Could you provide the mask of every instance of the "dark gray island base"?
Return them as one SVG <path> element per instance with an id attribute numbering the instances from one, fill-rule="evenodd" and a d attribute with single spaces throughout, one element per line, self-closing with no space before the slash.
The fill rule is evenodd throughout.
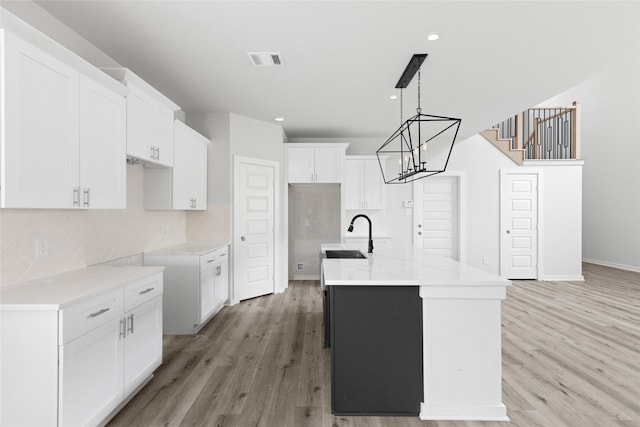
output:
<path id="1" fill-rule="evenodd" d="M 420 405 L 423 400 L 422 305 L 418 286 L 328 286 L 331 359 L 332 413 L 336 415 L 362 415 L 417 416 L 420 412 Z"/>

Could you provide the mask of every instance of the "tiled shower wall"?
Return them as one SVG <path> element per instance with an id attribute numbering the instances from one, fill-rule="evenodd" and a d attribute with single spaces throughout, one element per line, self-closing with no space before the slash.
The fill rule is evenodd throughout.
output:
<path id="1" fill-rule="evenodd" d="M 74 210 L 0 209 L 0 286 L 7 286 L 20 282 L 121 258 L 139 255 L 143 252 L 185 242 L 185 213 L 181 211 L 147 211 L 144 207 L 144 170 L 141 166 L 127 165 L 127 210 Z M 44 238 L 48 241 L 48 255 L 36 258 L 35 241 Z"/>
<path id="2" fill-rule="evenodd" d="M 319 252 L 321 243 L 340 243 L 341 196 L 339 184 L 304 184 L 302 185 L 289 185 L 289 279 L 308 279 L 319 278 L 320 270 Z M 298 269 L 298 264 L 302 264 L 302 269 Z"/>

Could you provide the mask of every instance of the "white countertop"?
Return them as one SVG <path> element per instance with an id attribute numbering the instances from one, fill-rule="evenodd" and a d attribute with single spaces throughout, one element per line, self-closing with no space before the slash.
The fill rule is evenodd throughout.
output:
<path id="1" fill-rule="evenodd" d="M 219 249 L 229 245 L 227 244 L 216 244 L 204 242 L 188 242 L 154 251 L 146 252 L 143 255 L 159 255 L 163 256 L 170 255 L 202 255 Z"/>
<path id="2" fill-rule="evenodd" d="M 510 281 L 504 278 L 461 263 L 446 257 L 423 255 L 419 250 L 382 248 L 374 250 L 373 255 L 362 251 L 368 259 L 323 259 L 322 266 L 325 286 L 351 285 L 376 286 L 500 286 L 510 286 Z M 332 249 L 358 249 L 352 245 L 344 244 L 322 244 L 321 252 Z"/>
<path id="3" fill-rule="evenodd" d="M 163 271 L 165 267 L 155 267 L 133 266 L 128 267 L 114 266 L 93 266 L 82 269 L 75 270 L 18 284 L 0 292 L 0 310 L 58 310 L 64 307 L 101 294 L 149 276 Z"/>

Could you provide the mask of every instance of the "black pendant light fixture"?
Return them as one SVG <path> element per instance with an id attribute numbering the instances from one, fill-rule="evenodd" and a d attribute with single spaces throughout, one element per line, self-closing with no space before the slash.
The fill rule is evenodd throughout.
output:
<path id="1" fill-rule="evenodd" d="M 414 54 L 395 87 L 400 89 L 400 126 L 376 152 L 385 184 L 397 184 L 406 183 L 444 172 L 448 163 L 462 119 L 441 116 L 422 114 L 420 102 L 420 68 L 428 54 Z M 418 82 L 417 114 L 403 122 L 403 91 L 409 84 L 417 72 Z M 381 157 L 387 158 L 392 161 L 386 171 Z"/>

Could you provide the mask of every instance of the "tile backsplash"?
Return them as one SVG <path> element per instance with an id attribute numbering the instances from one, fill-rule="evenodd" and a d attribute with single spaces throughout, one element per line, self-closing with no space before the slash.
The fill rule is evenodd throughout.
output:
<path id="1" fill-rule="evenodd" d="M 65 210 L 31 209 L 0 209 L 0 286 L 7 286 L 20 282 L 96 264 L 121 259 L 141 259 L 138 255 L 145 251 L 153 250 L 185 242 L 185 211 L 147 211 L 144 207 L 144 169 L 138 165 L 127 165 L 127 210 Z M 46 240 L 48 244 L 48 255 L 36 258 L 36 240 Z"/>

